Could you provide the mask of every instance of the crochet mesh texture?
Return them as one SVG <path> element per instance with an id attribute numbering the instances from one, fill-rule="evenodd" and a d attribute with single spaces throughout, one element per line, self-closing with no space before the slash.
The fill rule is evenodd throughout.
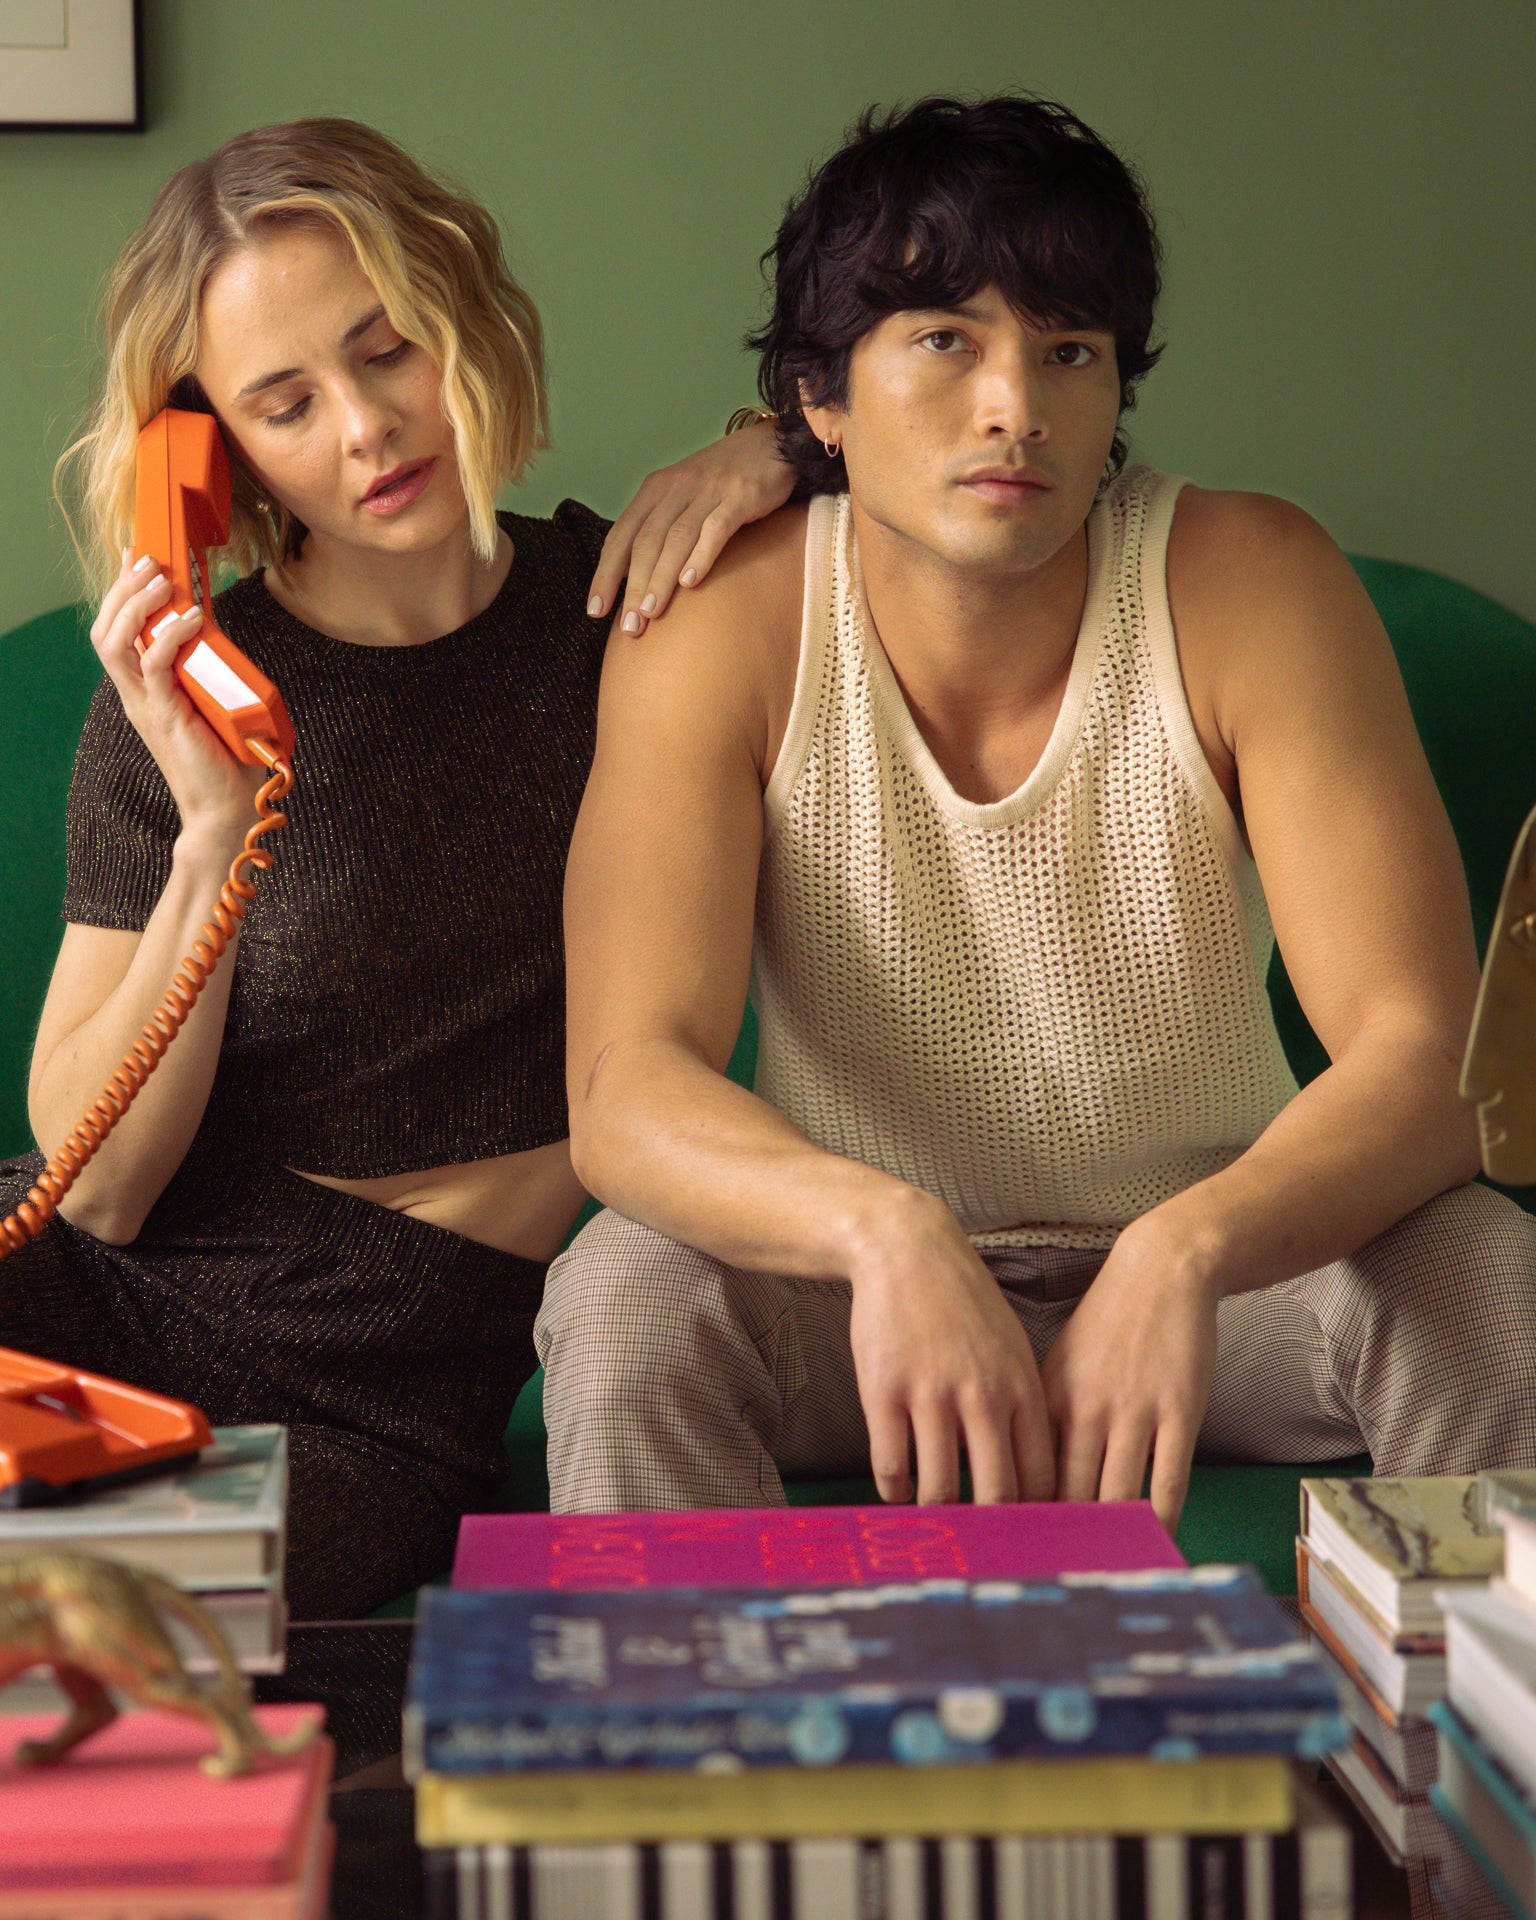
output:
<path id="1" fill-rule="evenodd" d="M 1265 991 L 1274 935 L 1256 870 L 1199 747 L 1184 695 L 1166 594 L 1164 557 L 1179 481 L 1139 467 L 1120 476 L 1091 514 L 1086 605 L 1062 710 L 1038 767 L 1013 795 L 985 806 L 957 796 L 923 743 L 867 616 L 847 495 L 813 501 L 807 547 L 805 619 L 793 712 L 767 795 L 768 827 L 759 882 L 752 988 L 762 1027 L 756 1090 L 828 1151 L 875 1166 L 945 1199 L 976 1245 L 1108 1246 L 1127 1222 L 1236 1159 L 1296 1092 Z"/>

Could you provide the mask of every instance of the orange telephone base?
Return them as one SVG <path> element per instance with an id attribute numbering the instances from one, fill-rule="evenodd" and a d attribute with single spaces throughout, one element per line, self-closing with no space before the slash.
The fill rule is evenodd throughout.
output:
<path id="1" fill-rule="evenodd" d="M 123 1383 L 13 1350 L 0 1348 L 0 1509 L 56 1504 L 98 1487 L 163 1472 L 194 1457 L 213 1440 L 208 1421 L 197 1408 Z"/>
<path id="2" fill-rule="evenodd" d="M 216 421 L 211 415 L 167 407 L 138 434 L 134 537 L 136 551 L 153 557 L 172 584 L 172 599 L 154 612 L 139 641 L 147 646 L 154 626 L 170 615 L 201 607 L 204 617 L 197 635 L 178 652 L 174 667 L 185 692 L 238 761 L 271 765 L 270 757 L 252 752 L 249 741 L 262 738 L 284 759 L 292 762 L 295 735 L 279 691 L 215 624 L 206 549 L 225 545 L 230 533 L 231 480 L 228 456 Z"/>

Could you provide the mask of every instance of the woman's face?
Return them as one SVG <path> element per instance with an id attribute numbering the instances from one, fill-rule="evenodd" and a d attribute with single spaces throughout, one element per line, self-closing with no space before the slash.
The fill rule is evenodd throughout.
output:
<path id="1" fill-rule="evenodd" d="M 325 226 L 280 227 L 229 256 L 208 280 L 201 305 L 201 345 L 195 371 L 226 432 L 261 488 L 309 528 L 317 556 L 328 542 L 395 555 L 428 551 L 455 537 L 467 537 L 468 515 L 455 460 L 452 431 L 440 405 L 440 369 L 424 350 L 396 332 L 345 238 Z"/>

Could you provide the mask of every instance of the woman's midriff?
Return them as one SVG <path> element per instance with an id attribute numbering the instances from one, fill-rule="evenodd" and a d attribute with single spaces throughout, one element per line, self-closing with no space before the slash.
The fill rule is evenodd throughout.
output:
<path id="1" fill-rule="evenodd" d="M 288 1169 L 311 1181 L 421 1219 L 484 1244 L 530 1260 L 548 1262 L 558 1252 L 578 1210 L 587 1197 L 572 1170 L 567 1140 L 532 1150 L 420 1172 L 369 1179 L 347 1179 Z"/>

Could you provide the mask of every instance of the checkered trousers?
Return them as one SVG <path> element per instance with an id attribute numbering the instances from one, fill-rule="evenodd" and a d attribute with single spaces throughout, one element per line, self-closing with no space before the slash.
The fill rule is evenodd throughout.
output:
<path id="1" fill-rule="evenodd" d="M 534 1336 L 544 1366 L 552 1508 L 564 1512 L 784 1504 L 783 1479 L 867 1476 L 870 1458 L 849 1343 L 850 1289 L 843 1283 L 747 1274 L 609 1211 L 598 1215 L 551 1268 Z M 1470 1184 L 1430 1201 L 1350 1257 L 1288 1282 L 1222 1300 L 1214 1387 L 1199 1437 L 1198 1458 L 1247 1461 L 1317 1461 L 1368 1451 L 1384 1476 L 1536 1466 L 1536 1220 L 1490 1189 Z M 982 1256 L 1042 1361 L 1105 1255 L 1042 1246 L 989 1251 Z"/>

